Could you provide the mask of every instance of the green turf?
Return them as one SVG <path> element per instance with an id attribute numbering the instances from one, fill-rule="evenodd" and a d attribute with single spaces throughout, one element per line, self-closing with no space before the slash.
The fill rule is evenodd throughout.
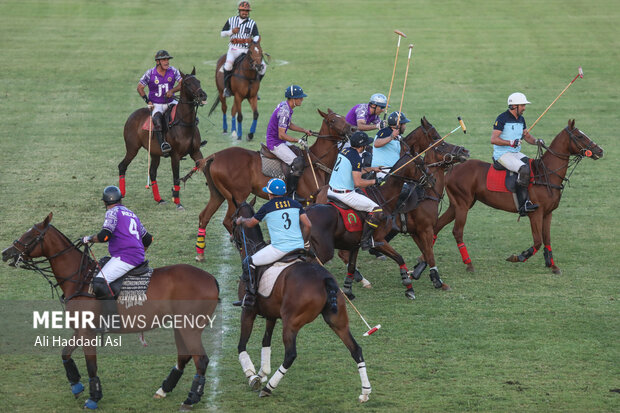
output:
<path id="1" fill-rule="evenodd" d="M 606 150 L 603 160 L 584 160 L 574 172 L 552 222 L 552 247 L 563 275 L 550 275 L 540 253 L 524 264 L 506 263 L 505 258 L 528 248 L 532 242 L 527 220 L 516 221 L 516 216 L 477 205 L 469 215 L 464 237 L 478 272 L 466 273 L 448 226 L 441 234 L 434 249 L 442 278 L 453 288 L 449 293 L 434 290 L 426 275 L 415 284 L 417 300 L 405 300 L 396 265 L 361 254 L 359 267 L 375 288 L 367 291 L 356 286 L 356 305 L 370 323 L 384 326 L 375 336 L 364 338 L 365 325 L 350 311 L 351 329 L 363 348 L 373 389 L 369 403 L 359 406 L 360 378 L 346 349 L 320 319 L 303 328 L 298 339 L 298 358 L 270 399 L 260 399 L 248 389 L 237 360 L 238 310 L 231 307 L 241 263 L 221 224 L 221 210 L 207 227 L 207 263 L 201 265 L 217 277 L 222 288 L 221 312 L 225 329 L 221 346 L 208 349 L 211 359 L 203 401 L 195 410 L 235 411 L 506 411 L 620 411 L 620 362 L 618 316 L 619 230 L 616 132 L 620 51 L 620 9 L 616 1 L 408 1 L 372 2 L 365 0 L 252 2 L 264 49 L 273 59 L 261 88 L 256 141 L 239 143 L 221 134 L 221 113 L 205 116 L 215 94 L 213 62 L 227 49 L 218 32 L 235 8 L 235 2 L 180 1 L 4 1 L 0 2 L 0 109 L 3 121 L 0 131 L 0 245 L 2 249 L 52 210 L 55 225 L 72 239 L 98 231 L 105 213 L 99 198 L 104 186 L 117 183 L 117 166 L 124 154 L 122 128 L 128 115 L 143 104 L 135 90 L 139 78 L 152 64 L 155 51 L 164 48 L 176 57 L 171 64 L 188 73 L 195 66 L 210 103 L 199 111 L 204 156 L 234 144 L 257 150 L 271 113 L 290 83 L 300 84 L 309 96 L 293 115 L 295 124 L 317 130 L 321 120 L 315 109 L 332 109 L 342 114 L 377 91 L 388 94 L 396 49 L 395 28 L 409 35 L 402 41 L 390 103 L 394 110 L 400 108 L 409 42 L 414 44 L 402 107 L 414 126 L 424 114 L 444 135 L 458 125 L 455 117 L 462 116 L 468 127 L 468 135 L 453 135 L 448 141 L 468 147 L 474 158 L 489 160 L 491 126 L 512 91 L 522 91 L 532 103 L 524 115 L 530 125 L 584 66 L 585 77 L 576 81 L 537 125 L 532 134 L 549 142 L 574 117 L 578 126 Z M 175 211 L 169 189 L 173 183 L 168 160 L 162 160 L 158 180 L 166 205 L 156 206 L 145 186 L 147 155 L 142 151 L 128 169 L 126 205 L 137 213 L 156 239 L 147 256 L 154 266 L 193 262 L 198 215 L 209 198 L 203 179 L 194 178 L 180 191 L 185 212 Z M 171 411 L 185 399 L 193 374 L 191 365 L 173 393 L 158 402 L 151 397 L 176 360 L 176 356 L 103 356 L 98 362 L 103 388 L 102 411 Z M 58 356 L 2 353 L 0 359 L 0 411 L 78 411 L 85 399 L 73 400 Z M 50 287 L 37 274 L 0 265 L 0 300 L 48 300 Z M 393 243 L 411 265 L 419 253 L 411 241 L 401 236 Z M 258 366 L 263 322 L 258 321 L 248 350 Z M 282 362 L 283 350 L 277 326 L 273 346 L 272 369 Z M 327 264 L 340 281 L 345 271 L 339 262 Z M 245 103 L 244 133 L 249 132 L 251 111 Z M 86 369 L 79 350 L 75 357 L 85 383 Z M 104 256 L 106 247 L 97 244 L 95 254 Z M 181 169 L 188 172 L 193 162 L 186 160 Z M 534 156 L 534 146 L 524 150 Z"/>

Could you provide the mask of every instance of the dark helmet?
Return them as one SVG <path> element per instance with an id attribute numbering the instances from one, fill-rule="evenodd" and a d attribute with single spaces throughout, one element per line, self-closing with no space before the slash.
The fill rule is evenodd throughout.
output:
<path id="1" fill-rule="evenodd" d="M 156 53 L 155 57 L 155 61 L 157 61 L 161 59 L 173 59 L 173 56 L 170 56 L 168 52 L 165 50 L 160 50 Z"/>
<path id="2" fill-rule="evenodd" d="M 102 199 L 106 205 L 110 205 L 115 204 L 120 202 L 122 198 L 122 196 L 121 192 L 119 188 L 115 186 L 108 186 L 104 189 Z"/>
<path id="3" fill-rule="evenodd" d="M 405 124 L 410 122 L 410 120 L 406 117 L 404 113 L 400 112 L 392 112 L 388 117 L 387 122 L 389 126 L 393 126 L 394 127 L 398 125 L 396 124 Z M 399 117 L 400 115 L 400 119 L 399 121 Z"/>
<path id="4" fill-rule="evenodd" d="M 238 10 L 242 10 L 251 11 L 251 7 L 249 2 L 245 0 L 241 0 L 238 4 Z"/>
<path id="5" fill-rule="evenodd" d="M 296 85 L 292 85 L 288 87 L 287 87 L 285 91 L 285 97 L 288 98 L 304 98 L 308 96 L 303 92 L 303 91 L 301 87 Z"/>
<path id="6" fill-rule="evenodd" d="M 351 146 L 356 148 L 363 147 L 367 146 L 373 142 L 373 139 L 368 136 L 365 132 L 361 131 L 357 131 L 353 133 L 349 139 L 350 143 Z"/>

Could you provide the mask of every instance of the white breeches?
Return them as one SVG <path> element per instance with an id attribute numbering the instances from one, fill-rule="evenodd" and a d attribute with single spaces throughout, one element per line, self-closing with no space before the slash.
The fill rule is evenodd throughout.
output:
<path id="1" fill-rule="evenodd" d="M 97 277 L 104 277 L 109 284 L 114 281 L 127 273 L 127 272 L 136 267 L 136 266 L 123 262 L 120 258 L 116 257 L 112 257 L 104 266 L 97 275 Z"/>
<path id="2" fill-rule="evenodd" d="M 339 193 L 333 192 L 330 187 L 328 190 L 328 196 L 333 197 L 344 203 L 350 207 L 356 210 L 360 211 L 371 212 L 376 208 L 378 208 L 378 204 L 377 204 L 369 198 L 365 196 L 354 191 L 346 193 Z"/>
<path id="3" fill-rule="evenodd" d="M 152 114 L 150 115 L 154 116 L 156 113 L 160 113 L 164 114 L 170 105 L 176 105 L 178 102 L 175 100 L 167 104 L 165 104 L 153 103 L 153 107 Z"/>
<path id="4" fill-rule="evenodd" d="M 286 143 L 281 143 L 275 147 L 271 152 L 284 162 L 289 165 L 291 165 L 293 161 L 297 156 L 289 147 Z"/>
<path id="5" fill-rule="evenodd" d="M 273 263 L 288 254 L 276 248 L 270 244 L 258 251 L 252 255 L 252 263 L 256 266 L 266 265 Z"/>
<path id="6" fill-rule="evenodd" d="M 242 54 L 247 53 L 248 49 L 245 48 L 229 47 L 228 51 L 226 55 L 226 60 L 224 64 L 224 70 L 230 71 L 233 67 L 235 60 Z M 266 71 L 267 66 L 263 58 L 262 63 L 262 68 L 259 74 L 264 75 Z"/>
<path id="7" fill-rule="evenodd" d="M 509 152 L 502 155 L 497 161 L 503 166 L 507 169 L 513 172 L 518 172 L 521 166 L 526 164 L 520 159 L 526 156 L 519 152 Z"/>

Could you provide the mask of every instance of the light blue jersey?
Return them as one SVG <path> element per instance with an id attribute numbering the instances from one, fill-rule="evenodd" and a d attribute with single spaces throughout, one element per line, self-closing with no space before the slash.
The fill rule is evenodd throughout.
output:
<path id="1" fill-rule="evenodd" d="M 384 146 L 378 147 L 373 147 L 373 157 L 371 166 L 375 167 L 384 166 L 391 167 L 400 159 L 401 143 L 397 140 L 392 140 Z M 392 132 L 392 128 L 388 127 L 379 131 L 375 137 L 375 140 L 390 137 Z"/>
<path id="2" fill-rule="evenodd" d="M 517 139 L 522 139 L 524 130 L 526 130 L 526 124 L 524 118 L 520 115 L 517 119 L 510 111 L 506 111 L 498 116 L 493 126 L 493 129 L 502 131 L 499 138 L 509 141 Z M 506 153 L 511 152 L 518 153 L 521 149 L 521 144 L 515 148 L 508 146 L 503 146 L 493 145 L 493 158 L 497 160 Z"/>
<path id="3" fill-rule="evenodd" d="M 329 185 L 331 188 L 339 190 L 349 190 L 351 191 L 355 189 L 352 173 L 354 171 L 361 171 L 361 167 L 362 159 L 359 153 L 354 148 L 348 147 L 350 148 L 345 148 L 339 153 L 330 178 Z"/>
<path id="4" fill-rule="evenodd" d="M 265 220 L 270 236 L 272 246 L 283 252 L 288 252 L 304 247 L 303 237 L 300 226 L 300 215 L 305 214 L 302 206 L 299 202 L 287 197 L 283 196 L 273 198 L 263 205 L 253 217 L 260 221 Z"/>

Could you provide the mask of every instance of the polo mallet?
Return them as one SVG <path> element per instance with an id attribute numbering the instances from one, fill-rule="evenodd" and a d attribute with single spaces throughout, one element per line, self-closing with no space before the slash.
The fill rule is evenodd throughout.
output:
<path id="1" fill-rule="evenodd" d="M 379 329 L 381 328 L 381 325 L 379 324 L 371 328 L 364 318 L 351 301 L 342 290 L 343 289 L 339 288 L 340 291 L 350 305 L 355 311 L 359 316 L 367 327 L 369 329 L 362 335 L 365 336 L 369 336 L 371 335 Z M 315 257 L 318 262 L 321 266 L 325 268 L 319 257 L 315 255 Z"/>
<path id="2" fill-rule="evenodd" d="M 400 105 L 399 110 L 399 115 L 396 126 L 399 127 L 400 125 L 400 119 L 402 112 L 402 108 L 404 99 L 405 89 L 407 81 L 408 74 L 413 46 L 413 44 L 410 44 L 409 47 L 408 59 L 406 71 L 403 86 Z"/>
<path id="3" fill-rule="evenodd" d="M 395 75 L 395 71 L 398 58 L 399 49 L 400 45 L 401 37 L 407 38 L 407 37 L 403 32 L 398 30 L 394 30 L 394 31 L 398 36 L 398 40 L 396 53 L 394 65 L 393 72 L 387 99 L 386 106 L 386 110 L 389 105 L 390 98 L 393 84 Z M 384 120 L 386 115 L 384 112 Z"/>
<path id="4" fill-rule="evenodd" d="M 581 65 L 578 69 L 578 73 L 575 77 L 562 91 L 555 99 L 538 118 L 527 131 L 530 132 L 536 124 L 547 112 L 551 107 L 565 92 L 575 81 L 578 78 L 583 78 L 584 74 Z"/>
<path id="5" fill-rule="evenodd" d="M 437 141 L 405 163 L 395 170 L 387 174 L 393 174 L 397 172 L 405 166 L 411 162 L 418 158 L 426 152 L 436 146 L 443 141 L 449 136 L 455 132 L 459 129 L 462 129 L 464 134 L 466 134 L 466 127 L 461 117 L 457 117 L 459 124 L 459 126 L 454 129 L 443 137 L 437 140 Z"/>
<path id="6" fill-rule="evenodd" d="M 148 141 L 147 162 L 147 183 L 145 187 L 147 189 L 149 189 L 150 185 L 150 158 L 151 160 L 150 154 L 151 144 L 152 132 L 152 128 L 153 124 L 151 118 L 149 118 L 149 134 Z M 147 106 L 151 107 L 153 106 L 149 105 Z"/>

